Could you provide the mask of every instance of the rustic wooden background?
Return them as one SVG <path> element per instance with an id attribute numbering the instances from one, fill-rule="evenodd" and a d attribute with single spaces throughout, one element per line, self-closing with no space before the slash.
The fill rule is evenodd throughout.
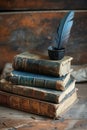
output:
<path id="1" fill-rule="evenodd" d="M 3 10 L 41 10 L 46 9 L 44 10 L 49 10 L 53 9 L 51 10 L 58 9 L 56 10 L 60 9 L 58 10 L 69 9 L 80 9 L 84 10 L 82 9 L 87 9 L 87 0 L 4 0 L 0 1 L 0 9 Z"/>
<path id="2" fill-rule="evenodd" d="M 4 1 L 0 1 L 0 72 L 1 72 L 6 62 L 12 62 L 13 56 L 21 52 L 29 50 L 38 51 L 42 53 L 47 54 L 47 48 L 48 46 L 53 44 L 53 42 L 52 41 L 56 33 L 56 29 L 60 21 L 66 13 L 70 10 L 75 10 L 75 14 L 74 23 L 72 28 L 70 37 L 67 45 L 65 45 L 66 49 L 66 55 L 69 55 L 74 57 L 73 64 L 86 64 L 87 62 L 87 9 L 87 0 L 60 0 L 2 0 Z"/>

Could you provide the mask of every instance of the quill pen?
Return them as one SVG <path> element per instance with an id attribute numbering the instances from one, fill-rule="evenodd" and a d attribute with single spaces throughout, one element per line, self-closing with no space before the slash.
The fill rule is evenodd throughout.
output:
<path id="1" fill-rule="evenodd" d="M 55 48 L 57 49 L 61 49 L 62 48 L 64 43 L 67 43 L 68 40 L 70 35 L 70 31 L 73 24 L 74 12 L 75 11 L 70 11 L 70 13 L 69 11 L 61 21 L 57 29 L 57 35 L 55 39 Z"/>

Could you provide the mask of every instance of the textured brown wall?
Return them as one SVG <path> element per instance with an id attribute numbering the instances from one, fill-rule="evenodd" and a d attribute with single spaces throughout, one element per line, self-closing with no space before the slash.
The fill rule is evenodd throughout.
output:
<path id="1" fill-rule="evenodd" d="M 59 23 L 61 18 L 68 12 L 62 9 L 72 9 L 74 6 L 74 9 L 78 9 L 83 8 L 81 9 L 86 9 L 86 1 L 84 0 L 79 0 L 78 5 L 77 2 L 72 0 L 72 1 L 67 0 L 65 3 L 64 0 L 60 1 L 55 0 L 49 1 L 51 0 L 43 0 L 41 1 L 37 0 L 37 2 L 34 0 L 21 0 L 21 2 L 16 0 L 10 1 L 12 0 L 2 0 L 4 1 L 0 1 L 0 9 L 5 9 L 10 10 L 10 12 L 1 12 L 0 15 L 0 69 L 1 71 L 6 62 L 11 62 L 15 54 L 28 50 L 32 50 L 41 52 L 42 53 L 47 54 L 47 48 L 48 46 L 53 44 L 52 40 L 56 32 L 56 29 Z M 75 10 L 75 15 L 74 24 L 72 28 L 71 33 L 68 44 L 66 46 L 66 55 L 70 55 L 74 57 L 73 63 L 76 64 L 86 64 L 87 62 L 87 14 L 87 10 Z M 22 12 L 27 9 L 37 10 L 44 9 L 48 9 L 50 10 L 48 11 L 28 11 Z M 11 10 L 15 10 L 13 9 L 21 10 L 22 10 L 22 11 L 14 12 Z M 59 10 L 53 10 L 55 9 L 61 9 Z"/>
<path id="2" fill-rule="evenodd" d="M 87 9 L 87 0 L 1 0 L 0 3 L 0 9 L 5 10 L 21 10 L 19 9 L 24 10 L 37 10 L 48 9 L 46 10 L 51 9 Z"/>

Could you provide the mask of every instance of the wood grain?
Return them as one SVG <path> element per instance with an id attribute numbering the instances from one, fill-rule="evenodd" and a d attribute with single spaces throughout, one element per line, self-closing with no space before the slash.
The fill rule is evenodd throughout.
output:
<path id="1" fill-rule="evenodd" d="M 24 51 L 31 50 L 40 52 L 43 54 L 47 54 L 47 49 L 49 45 L 53 45 L 52 41 L 55 36 L 56 32 L 56 29 L 60 21 L 67 11 L 66 12 L 62 11 L 51 11 L 43 12 L 45 11 L 41 11 L 39 12 L 22 12 L 14 13 L 0 13 L 0 69 L 2 70 L 6 62 L 12 62 L 13 57 L 14 55 Z M 69 42 L 66 46 L 65 44 L 66 50 L 66 55 L 69 55 L 74 57 L 73 63 L 76 64 L 86 64 L 87 62 L 87 19 L 87 11 L 76 11 L 75 16 L 74 23 L 72 28 L 71 33 L 69 40 Z"/>
<path id="2" fill-rule="evenodd" d="M 0 1 L 0 10 L 4 10 L 2 11 L 9 10 L 46 10 L 50 9 L 48 10 L 53 9 L 87 9 L 87 1 L 85 0 L 65 0 L 67 1 L 63 0 L 2 0 L 4 1 Z"/>

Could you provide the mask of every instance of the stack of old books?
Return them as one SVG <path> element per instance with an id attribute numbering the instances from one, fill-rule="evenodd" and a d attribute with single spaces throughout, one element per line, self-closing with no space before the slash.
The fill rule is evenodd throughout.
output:
<path id="1" fill-rule="evenodd" d="M 20 54 L 15 56 L 13 60 L 13 69 L 14 69 L 11 73 L 6 76 L 6 79 L 2 79 L 1 81 L 0 90 L 0 104 L 6 106 L 27 112 L 36 114 L 50 117 L 55 118 L 65 111 L 76 101 L 77 97 L 76 91 L 75 88 L 75 82 L 74 78 L 70 75 L 71 69 L 71 61 L 73 58 L 69 56 L 65 56 L 62 60 L 51 60 L 47 57 L 49 56 L 42 56 L 38 54 L 34 54 L 27 52 Z"/>

